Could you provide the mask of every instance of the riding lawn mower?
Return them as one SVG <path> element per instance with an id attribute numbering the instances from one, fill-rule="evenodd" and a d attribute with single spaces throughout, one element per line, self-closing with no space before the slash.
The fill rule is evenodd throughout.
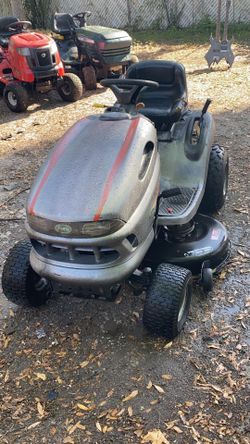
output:
<path id="1" fill-rule="evenodd" d="M 37 93 L 45 93 L 55 88 L 63 100 L 69 102 L 74 102 L 81 98 L 83 88 L 80 79 L 74 74 L 65 72 L 57 47 L 54 41 L 49 37 L 40 33 L 27 31 L 31 24 L 29 21 L 21 21 L 14 17 L 0 17 L 0 89 L 7 105 L 13 112 L 22 112 L 26 110 L 29 104 L 30 98 Z"/>
<path id="2" fill-rule="evenodd" d="M 40 171 L 29 194 L 25 227 L 29 238 L 18 242 L 10 252 L 3 269 L 2 284 L 4 293 L 8 299 L 17 304 L 41 305 L 51 297 L 53 291 L 86 297 L 114 300 L 124 281 L 128 281 L 136 294 L 146 291 L 143 322 L 149 332 L 171 339 L 179 334 L 188 316 L 194 281 L 207 293 L 213 288 L 213 275 L 219 272 L 228 259 L 230 252 L 230 244 L 226 230 L 223 225 L 210 216 L 223 206 L 227 195 L 228 175 L 228 157 L 223 148 L 214 143 L 215 128 L 213 116 L 208 111 L 209 99 L 201 111 L 191 111 L 188 107 L 186 79 L 184 66 L 178 63 L 158 60 L 137 63 L 129 68 L 124 79 L 105 79 L 100 84 L 111 89 L 118 100 L 103 113 L 80 119 L 58 142 Z"/>
<path id="3" fill-rule="evenodd" d="M 122 30 L 97 26 L 93 26 L 87 25 L 87 19 L 92 13 L 88 11 L 73 15 L 65 13 L 56 13 L 54 17 L 53 26 L 53 37 L 57 44 L 66 72 L 75 72 L 82 80 L 87 90 L 96 89 L 98 80 L 110 77 L 118 77 L 126 72 L 127 68 L 132 64 L 138 62 L 138 58 L 131 53 L 132 40 L 128 33 Z"/>

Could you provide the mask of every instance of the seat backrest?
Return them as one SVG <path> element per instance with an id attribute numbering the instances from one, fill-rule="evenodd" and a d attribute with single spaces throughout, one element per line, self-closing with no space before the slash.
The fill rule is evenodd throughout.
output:
<path id="1" fill-rule="evenodd" d="M 53 26 L 53 31 L 58 33 L 62 35 L 67 35 L 71 33 L 76 27 L 74 20 L 71 14 L 63 13 L 55 13 L 54 17 Z"/>
<path id="2" fill-rule="evenodd" d="M 138 98 L 140 101 L 153 99 L 152 100 L 162 99 L 167 100 L 172 102 L 176 100 L 183 99 L 187 102 L 187 87 L 185 69 L 183 65 L 173 61 L 155 60 L 151 60 L 149 61 L 145 61 L 134 64 L 127 70 L 126 78 L 142 79 L 155 81 L 159 83 L 160 87 L 156 89 L 147 88 L 141 92 Z"/>
<path id="3" fill-rule="evenodd" d="M 13 23 L 18 21 L 20 20 L 16 17 L 12 16 L 8 16 L 6 17 L 0 17 L 0 34 L 10 33 L 9 32 L 9 26 Z"/>

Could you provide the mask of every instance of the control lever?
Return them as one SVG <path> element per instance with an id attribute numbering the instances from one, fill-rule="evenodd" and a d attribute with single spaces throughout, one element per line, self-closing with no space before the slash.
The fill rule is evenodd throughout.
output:
<path id="1" fill-rule="evenodd" d="M 208 98 L 205 103 L 201 113 L 200 122 L 199 127 L 200 125 L 200 129 L 203 122 L 204 116 L 208 110 L 209 107 L 212 102 L 213 101 L 209 98 Z"/>

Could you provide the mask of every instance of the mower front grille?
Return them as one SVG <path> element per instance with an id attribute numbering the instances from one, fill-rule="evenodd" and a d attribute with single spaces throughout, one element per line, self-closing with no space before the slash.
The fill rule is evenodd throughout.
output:
<path id="1" fill-rule="evenodd" d="M 119 255 L 118 251 L 112 249 L 99 247 L 100 248 L 88 248 L 68 246 L 57 244 L 51 243 L 47 243 L 32 239 L 32 245 L 36 252 L 41 256 L 47 259 L 53 260 L 65 263 L 74 263 L 84 265 L 102 265 L 106 264 L 111 263 L 118 259 Z"/>
<path id="2" fill-rule="evenodd" d="M 128 55 L 130 52 L 130 46 L 122 48 L 105 49 L 100 51 L 103 57 L 107 57 L 118 56 L 124 57 Z"/>
<path id="3" fill-rule="evenodd" d="M 160 203 L 159 210 L 159 216 L 163 216 L 168 217 L 180 215 L 184 213 L 191 204 L 197 192 L 198 188 L 186 188 L 182 187 L 184 188 L 179 188 L 181 194 L 178 194 L 178 195 L 165 198 L 162 198 Z"/>
<path id="4" fill-rule="evenodd" d="M 31 69 L 36 72 L 37 71 L 42 72 L 50 70 L 56 67 L 56 60 L 55 55 L 51 53 L 51 49 L 50 47 L 46 47 L 44 48 L 35 48 L 31 49 L 31 55 L 26 57 L 28 58 L 27 59 Z"/>
<path id="5" fill-rule="evenodd" d="M 37 52 L 37 58 L 39 66 L 43 67 L 48 66 L 52 64 L 52 59 L 51 54 L 49 49 L 44 49 L 42 50 L 36 50 Z"/>

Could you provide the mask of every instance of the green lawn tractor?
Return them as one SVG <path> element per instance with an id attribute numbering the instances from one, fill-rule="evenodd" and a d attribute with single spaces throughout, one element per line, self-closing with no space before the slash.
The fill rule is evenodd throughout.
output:
<path id="1" fill-rule="evenodd" d="M 128 33 L 122 30 L 97 26 L 91 26 L 87 25 L 87 18 L 92 14 L 88 11 L 73 15 L 65 13 L 57 13 L 54 15 L 53 28 L 53 36 L 56 41 L 66 72 L 72 72 L 78 75 L 82 80 L 87 90 L 96 89 L 98 81 L 105 78 L 116 77 L 126 73 L 128 67 L 132 64 L 138 61 L 137 57 L 131 53 L 132 44 L 132 40 Z"/>

